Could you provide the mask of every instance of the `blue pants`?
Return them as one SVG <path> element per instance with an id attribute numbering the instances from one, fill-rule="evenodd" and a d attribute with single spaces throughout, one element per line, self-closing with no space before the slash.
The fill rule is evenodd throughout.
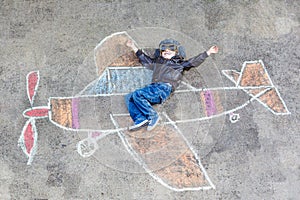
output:
<path id="1" fill-rule="evenodd" d="M 170 84 L 164 83 L 153 83 L 148 85 L 143 88 L 134 91 L 134 92 L 130 93 L 125 96 L 125 101 L 129 112 L 131 117 L 135 124 L 137 124 L 145 120 L 150 120 L 157 116 L 158 115 L 157 113 L 152 106 L 154 104 L 160 104 L 164 102 L 170 95 L 172 91 L 172 87 Z"/>

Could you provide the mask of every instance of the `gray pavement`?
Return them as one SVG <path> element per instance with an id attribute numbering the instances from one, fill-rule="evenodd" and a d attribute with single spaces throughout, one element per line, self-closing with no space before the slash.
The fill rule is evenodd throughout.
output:
<path id="1" fill-rule="evenodd" d="M 15 1 L 0 1 L 0 53 L 1 57 L 0 72 L 0 125 L 0 199 L 163 199 L 299 199 L 300 191 L 299 81 L 300 47 L 299 28 L 300 6 L 297 0 L 220 1 L 216 0 L 168 1 L 63 1 L 17 0 Z M 27 165 L 28 159 L 17 143 L 27 119 L 21 113 L 31 107 L 26 92 L 26 76 L 29 72 L 39 70 L 40 80 L 33 106 L 47 106 L 49 97 L 73 97 L 98 77 L 94 59 L 94 48 L 106 37 L 119 31 L 127 31 L 141 48 L 155 48 L 159 41 L 168 37 L 177 38 L 186 48 L 188 58 L 216 44 L 220 47 L 220 53 L 209 58 L 198 68 L 192 69 L 185 73 L 185 81 L 196 87 L 210 88 L 221 87 L 219 95 L 224 111 L 240 106 L 250 98 L 242 92 L 224 90 L 234 84 L 222 74 L 222 70 L 229 69 L 240 71 L 245 61 L 262 60 L 273 84 L 277 89 L 290 114 L 276 115 L 257 101 L 253 101 L 247 106 L 235 112 L 241 118 L 235 123 L 231 123 L 228 115 L 191 123 L 180 124 L 178 127 L 194 151 L 198 156 L 215 189 L 186 191 L 177 191 L 167 187 L 154 178 L 129 154 L 118 135 L 111 134 L 98 141 L 98 150 L 91 157 L 82 157 L 77 151 L 77 143 L 88 135 L 83 131 L 76 132 L 65 130 L 50 123 L 47 118 L 35 120 L 38 135 L 36 152 L 30 165 Z M 191 100 L 190 96 L 180 95 L 157 109 L 168 111 L 176 119 L 190 116 L 189 106 L 185 103 Z M 123 109 L 121 104 L 111 105 L 114 110 Z M 201 110 L 199 105 L 192 102 L 191 107 Z M 105 109 L 106 102 L 100 107 Z"/>

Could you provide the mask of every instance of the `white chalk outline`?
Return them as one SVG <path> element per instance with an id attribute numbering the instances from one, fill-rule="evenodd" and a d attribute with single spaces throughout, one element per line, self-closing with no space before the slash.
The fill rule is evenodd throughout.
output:
<path id="1" fill-rule="evenodd" d="M 21 148 L 26 156 L 28 157 L 27 165 L 31 165 L 31 164 L 33 160 L 34 155 L 36 154 L 38 145 L 37 144 L 38 135 L 35 123 L 35 119 L 34 118 L 30 118 L 25 124 L 24 126 L 21 134 L 18 141 L 18 146 L 21 147 Z M 28 153 L 26 147 L 24 138 L 24 134 L 29 123 L 31 123 L 33 129 L 34 135 L 33 135 L 34 137 L 33 146 L 30 152 L 31 153 Z"/>
<path id="2" fill-rule="evenodd" d="M 235 123 L 239 121 L 240 117 L 238 113 L 237 114 L 235 113 L 231 113 L 230 112 L 229 117 L 231 123 Z M 233 118 L 234 117 L 236 118 Z"/>
<path id="3" fill-rule="evenodd" d="M 241 73 L 236 70 L 222 70 L 223 75 L 229 79 L 230 80 L 236 85 L 237 81 L 235 81 L 233 77 L 228 75 L 226 72 L 233 72 L 239 74 L 239 77 Z"/>

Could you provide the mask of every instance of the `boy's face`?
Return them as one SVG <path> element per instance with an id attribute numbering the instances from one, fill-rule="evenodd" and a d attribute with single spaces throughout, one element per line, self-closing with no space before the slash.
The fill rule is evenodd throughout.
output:
<path id="1" fill-rule="evenodd" d="M 170 59 L 176 55 L 176 51 L 172 51 L 172 50 L 167 49 L 163 51 L 162 50 L 161 56 L 162 54 L 162 57 L 166 59 Z"/>
<path id="2" fill-rule="evenodd" d="M 177 52 L 176 53 L 177 49 L 177 46 L 173 44 L 164 44 L 160 46 L 161 54 L 162 57 L 166 59 L 170 59 L 174 56 L 175 56 Z"/>

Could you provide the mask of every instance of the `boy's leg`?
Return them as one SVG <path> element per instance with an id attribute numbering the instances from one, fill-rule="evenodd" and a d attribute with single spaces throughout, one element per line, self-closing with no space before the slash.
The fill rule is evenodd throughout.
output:
<path id="1" fill-rule="evenodd" d="M 153 83 L 141 89 L 135 91 L 132 95 L 133 100 L 136 107 L 149 121 L 158 117 L 157 113 L 152 106 L 152 104 L 159 104 L 163 102 L 169 97 L 171 93 L 172 87 L 166 84 L 162 83 Z"/>
<path id="2" fill-rule="evenodd" d="M 134 102 L 133 98 L 132 97 L 134 92 L 132 93 L 130 93 L 125 96 L 125 101 L 126 105 L 131 117 L 134 122 L 134 124 L 138 124 L 148 119 L 143 115 L 143 114 L 137 107 Z"/>
<path id="3" fill-rule="evenodd" d="M 159 104 L 163 102 L 170 96 L 172 89 L 171 85 L 166 84 L 162 83 L 154 83 L 142 88 L 137 90 L 125 96 L 125 101 L 131 117 L 136 125 L 129 127 L 129 130 L 136 130 L 149 123 L 147 130 L 152 130 L 157 124 L 159 120 L 159 116 L 152 106 L 152 104 Z"/>

